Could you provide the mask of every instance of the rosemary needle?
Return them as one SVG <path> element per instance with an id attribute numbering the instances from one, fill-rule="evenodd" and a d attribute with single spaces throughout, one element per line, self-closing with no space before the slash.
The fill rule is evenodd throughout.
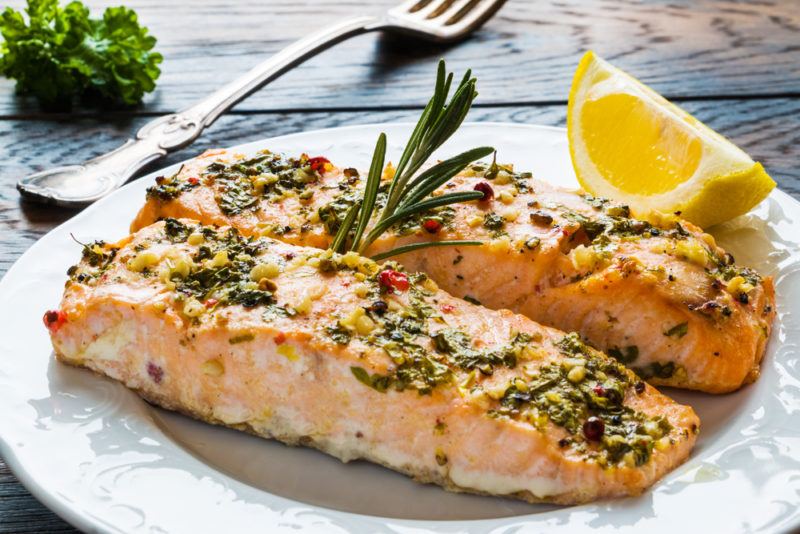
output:
<path id="1" fill-rule="evenodd" d="M 445 62 L 440 60 L 438 67 L 434 94 L 424 109 L 402 153 L 387 191 L 385 204 L 373 227 L 367 233 L 367 228 L 375 213 L 386 152 L 386 135 L 381 133 L 376 144 L 362 198 L 352 206 L 345 216 L 332 242 L 331 249 L 337 252 L 351 250 L 363 253 L 378 237 L 392 226 L 436 207 L 482 198 L 483 194 L 475 190 L 430 197 L 428 196 L 471 163 L 495 152 L 493 147 L 481 147 L 472 149 L 440 162 L 415 176 L 435 151 L 451 137 L 463 122 L 477 94 L 475 88 L 476 80 L 468 70 L 447 103 L 453 76 L 446 73 Z M 481 241 L 432 241 L 402 246 L 376 255 L 374 259 L 382 259 L 413 250 L 435 246 L 480 245 Z"/>

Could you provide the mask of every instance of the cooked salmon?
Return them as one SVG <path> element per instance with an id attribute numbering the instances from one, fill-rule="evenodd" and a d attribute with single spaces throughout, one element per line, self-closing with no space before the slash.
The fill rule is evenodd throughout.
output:
<path id="1" fill-rule="evenodd" d="M 425 272 L 451 294 L 481 303 L 493 309 L 506 308 L 558 329 L 578 332 L 585 341 L 619 359 L 652 383 L 717 393 L 733 391 L 757 378 L 775 312 L 773 281 L 739 265 L 703 230 L 673 215 L 643 214 L 636 218 L 627 207 L 575 191 L 559 189 L 509 166 L 474 164 L 433 194 L 478 189 L 485 191 L 484 200 L 443 207 L 400 224 L 379 238 L 367 252 L 371 255 L 420 240 L 482 240 L 482 246 L 424 249 L 396 257 L 408 270 Z M 324 158 L 288 158 L 265 151 L 251 158 L 215 149 L 186 164 L 175 176 L 159 178 L 149 190 L 147 201 L 131 227 L 135 230 L 164 217 L 189 217 L 208 224 L 233 225 L 246 235 L 267 235 L 291 244 L 327 248 L 347 209 L 355 202 L 365 181 L 354 168 L 338 169 Z"/>
<path id="2" fill-rule="evenodd" d="M 686 459 L 695 441 L 699 421 L 691 408 L 677 404 L 642 381 L 620 363 L 583 344 L 577 336 L 539 325 L 524 316 L 477 306 L 443 292 L 425 274 L 408 272 L 392 262 L 380 265 L 361 256 L 295 246 L 264 237 L 244 237 L 234 228 L 217 228 L 186 220 L 169 219 L 152 225 L 115 244 L 85 244 L 82 261 L 71 269 L 60 309 L 44 314 L 58 359 L 116 379 L 155 404 L 201 419 L 291 444 L 315 447 L 344 461 L 363 458 L 454 491 L 510 496 L 533 502 L 576 503 L 639 493 Z"/>

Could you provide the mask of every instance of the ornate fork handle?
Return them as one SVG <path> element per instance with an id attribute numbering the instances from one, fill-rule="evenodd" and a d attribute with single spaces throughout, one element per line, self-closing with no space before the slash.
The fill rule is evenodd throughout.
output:
<path id="1" fill-rule="evenodd" d="M 51 203 L 68 206 L 86 205 L 106 195 L 123 184 L 143 166 L 190 144 L 223 113 L 255 91 L 300 63 L 335 44 L 356 35 L 382 28 L 382 23 L 374 17 L 360 17 L 337 23 L 298 40 L 232 82 L 224 86 L 196 104 L 180 112 L 160 117 L 144 125 L 132 139 L 113 151 L 79 165 L 59 167 L 31 175 L 19 181 L 16 187 L 24 196 Z"/>

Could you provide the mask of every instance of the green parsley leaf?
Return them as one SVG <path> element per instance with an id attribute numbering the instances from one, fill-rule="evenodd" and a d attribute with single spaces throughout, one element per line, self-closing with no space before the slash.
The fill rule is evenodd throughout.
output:
<path id="1" fill-rule="evenodd" d="M 125 7 L 111 7 L 106 9 L 102 19 L 90 19 L 89 9 L 77 0 L 60 7 L 57 0 L 28 0 L 27 23 L 22 13 L 8 7 L 0 15 L 0 33 L 4 40 L 0 45 L 0 74 L 17 81 L 16 87 L 19 94 L 30 94 L 37 98 L 43 107 L 53 109 L 69 108 L 75 97 L 94 94 L 109 102 L 130 105 L 138 103 L 145 93 L 153 91 L 160 72 L 158 65 L 163 59 L 162 54 L 152 51 L 157 41 L 146 28 L 139 25 L 136 13 Z"/>
<path id="2" fill-rule="evenodd" d="M 683 322 L 674 326 L 668 330 L 662 333 L 666 336 L 671 337 L 683 338 L 687 334 L 688 330 L 688 322 Z"/>

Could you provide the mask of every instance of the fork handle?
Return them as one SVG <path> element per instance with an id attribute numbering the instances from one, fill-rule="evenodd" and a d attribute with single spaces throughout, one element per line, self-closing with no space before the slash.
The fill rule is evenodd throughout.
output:
<path id="1" fill-rule="evenodd" d="M 383 24 L 375 17 L 360 17 L 339 22 L 304 37 L 290 45 L 241 76 L 185 110 L 157 118 L 144 125 L 135 136 L 116 149 L 79 165 L 46 170 L 21 179 L 17 184 L 18 190 L 28 199 L 70 207 L 84 206 L 99 199 L 120 187 L 142 167 L 190 144 L 223 113 L 252 93 L 297 65 L 324 50 L 351 37 L 382 28 Z"/>
<path id="2" fill-rule="evenodd" d="M 170 124 L 179 124 L 182 134 L 165 135 L 161 147 L 168 151 L 186 146 L 199 136 L 203 129 L 212 124 L 220 115 L 257 90 L 287 71 L 324 50 L 346 39 L 378 28 L 378 20 L 373 17 L 361 17 L 339 22 L 298 40 L 255 67 L 237 79 L 224 86 L 193 106 L 171 116 Z M 148 127 L 161 122 L 163 118 L 146 125 L 139 131 L 139 135 L 151 135 L 155 133 Z"/>

